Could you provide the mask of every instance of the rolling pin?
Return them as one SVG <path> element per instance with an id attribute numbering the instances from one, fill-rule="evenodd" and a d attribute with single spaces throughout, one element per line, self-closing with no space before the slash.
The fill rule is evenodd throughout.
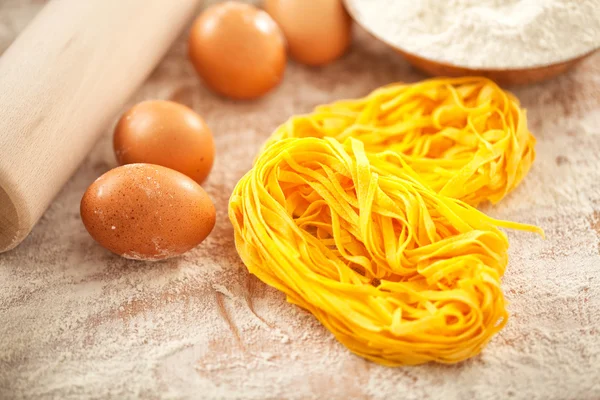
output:
<path id="1" fill-rule="evenodd" d="M 118 113 L 125 102 L 150 73 L 198 9 L 199 0 L 53 0 L 48 3 L 5 52 L 0 56 L 0 252 L 14 248 L 27 236 L 58 192 L 88 153 L 110 119 Z"/>

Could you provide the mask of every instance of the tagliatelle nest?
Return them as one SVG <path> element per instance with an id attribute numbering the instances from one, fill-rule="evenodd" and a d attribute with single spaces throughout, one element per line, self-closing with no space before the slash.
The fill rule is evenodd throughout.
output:
<path id="1" fill-rule="evenodd" d="M 477 77 L 433 79 L 414 84 L 394 84 L 376 90 L 365 98 L 341 101 L 317 107 L 313 113 L 292 117 L 275 131 L 266 145 L 290 137 L 332 137 L 341 142 L 350 137 L 363 141 L 367 152 L 384 154 L 395 153 L 403 155 L 406 162 L 433 188 L 442 194 L 463 200 L 474 206 L 486 200 L 496 203 L 519 184 L 530 168 L 535 158 L 535 139 L 527 128 L 526 114 L 512 94 L 505 92 L 489 79 Z"/>
<path id="2" fill-rule="evenodd" d="M 485 198 L 496 199 L 514 186 L 528 168 L 522 160 L 533 160 L 533 143 L 526 137 L 524 151 L 509 132 L 500 158 L 486 158 L 477 154 L 494 153 L 494 144 L 477 146 L 471 142 L 502 135 L 478 132 L 463 145 L 448 137 L 453 130 L 448 128 L 446 135 L 439 135 L 429 126 L 431 138 L 423 138 L 425 131 L 412 135 L 412 140 L 382 140 L 383 130 L 373 123 L 385 117 L 373 118 L 373 109 L 381 109 L 382 101 L 369 112 L 352 110 L 351 102 L 342 102 L 340 107 L 324 106 L 313 117 L 297 117 L 287 124 L 328 127 L 330 134 L 313 137 L 283 139 L 285 128 L 280 128 L 256 160 L 254 167 L 238 183 L 230 200 L 229 215 L 234 227 L 237 250 L 249 271 L 268 284 L 286 293 L 288 300 L 310 311 L 345 345 L 356 354 L 386 365 L 418 364 L 430 361 L 454 363 L 475 355 L 508 320 L 500 281 L 507 264 L 508 240 L 498 226 L 541 232 L 538 228 L 492 219 L 459 199 L 443 195 L 438 192 L 462 193 L 461 197 L 475 204 Z M 464 89 L 463 97 L 474 96 L 492 110 L 489 125 L 514 118 L 494 116 L 498 111 L 492 100 L 483 95 L 484 88 Z M 406 120 L 398 110 L 424 114 L 388 98 L 387 119 Z M 475 116 L 465 116 L 449 104 L 452 116 L 471 125 L 480 123 Z M 333 127 L 346 113 L 349 121 L 342 134 L 333 135 Z M 427 105 L 440 89 L 433 88 L 429 94 L 416 96 Z M 371 134 L 355 114 L 368 115 L 371 121 Z M 477 195 L 465 192 L 465 187 L 452 189 L 451 182 L 477 189 Z M 434 147 L 439 147 L 440 166 L 436 167 L 432 153 Z M 445 111 L 439 111 L 437 117 L 424 117 L 422 121 L 444 120 Z M 506 155 L 506 150 L 526 157 L 519 162 Z M 458 91 L 453 87 L 446 87 L 445 92 Z"/>

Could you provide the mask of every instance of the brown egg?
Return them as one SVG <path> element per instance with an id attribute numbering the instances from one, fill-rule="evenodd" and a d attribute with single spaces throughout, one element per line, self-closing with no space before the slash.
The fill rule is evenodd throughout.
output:
<path id="1" fill-rule="evenodd" d="M 351 18 L 345 9 L 341 0 L 265 0 L 264 6 L 266 10 L 280 26 L 286 37 L 292 58 L 301 63 L 312 66 L 318 66 L 327 64 L 341 57 L 347 49 L 351 41 Z"/>
<path id="2" fill-rule="evenodd" d="M 211 6 L 200 15 L 192 26 L 189 38 L 189 56 L 197 72 L 209 88 L 222 95 L 236 99 L 252 99 L 264 95 L 280 82 L 284 73 L 286 61 L 285 39 L 279 27 L 267 13 L 251 5 L 229 1 Z"/>
<path id="3" fill-rule="evenodd" d="M 206 193 L 197 183 L 185 175 L 171 169 L 151 164 L 129 164 L 109 171 L 96 180 L 86 191 L 81 202 L 80 211 L 83 223 L 90 234 L 102 246 L 115 253 L 130 259 L 155 261 L 180 255 L 198 245 L 209 235 L 215 224 L 215 207 Z"/>
<path id="4" fill-rule="evenodd" d="M 113 140 L 113 145 L 118 164 L 147 163 L 161 165 L 178 171 L 201 183 L 207 178 L 213 165 L 215 150 L 212 134 L 202 118 L 192 110 L 180 104 L 168 101 L 155 100 L 142 102 L 134 106 L 122 116 L 115 129 Z"/>

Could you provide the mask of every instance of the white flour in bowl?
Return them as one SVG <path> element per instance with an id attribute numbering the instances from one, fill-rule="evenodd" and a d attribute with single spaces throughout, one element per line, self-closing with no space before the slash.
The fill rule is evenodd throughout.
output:
<path id="1" fill-rule="evenodd" d="M 436 61 L 464 67 L 498 69 L 543 66 L 578 57 L 600 47 L 600 0 L 347 0 L 348 8 L 360 24 L 381 39 L 392 45 L 415 55 Z"/>

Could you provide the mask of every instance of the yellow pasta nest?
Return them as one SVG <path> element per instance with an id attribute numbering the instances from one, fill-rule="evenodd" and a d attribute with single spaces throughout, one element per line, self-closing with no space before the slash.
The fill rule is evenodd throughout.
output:
<path id="1" fill-rule="evenodd" d="M 493 81 L 480 77 L 433 79 L 414 84 L 395 84 L 376 90 L 365 98 L 341 101 L 317 107 L 311 114 L 292 117 L 275 131 L 266 145 L 288 137 L 332 137 L 341 142 L 350 137 L 363 141 L 368 153 L 398 153 L 404 155 L 404 160 L 435 190 L 447 196 L 457 198 L 474 205 L 486 200 L 496 203 L 517 186 L 530 169 L 535 157 L 535 139 L 528 130 L 525 111 L 520 108 L 518 99 L 501 89 Z"/>
<path id="2" fill-rule="evenodd" d="M 515 99 L 484 78 L 468 78 L 451 80 L 434 80 L 414 85 L 398 85 L 380 89 L 364 99 L 319 107 L 313 114 L 294 118 L 277 130 L 256 160 L 253 168 L 239 181 L 230 199 L 229 216 L 233 224 L 237 249 L 248 270 L 264 282 L 286 293 L 288 300 L 312 312 L 350 351 L 385 365 L 421 364 L 430 361 L 454 363 L 475 355 L 508 320 L 500 280 L 506 268 L 508 241 L 500 227 L 542 232 L 539 228 L 491 219 L 470 205 L 488 199 L 496 202 L 519 183 L 534 159 L 534 139 L 526 129 L 525 118 Z"/>
<path id="3" fill-rule="evenodd" d="M 274 143 L 257 160 L 255 166 L 237 185 L 230 201 L 230 218 L 234 226 L 237 250 L 249 271 L 268 284 L 286 293 L 288 300 L 310 311 L 349 349 L 366 358 L 388 365 L 417 364 L 429 361 L 453 363 L 475 355 L 506 322 L 507 316 L 499 281 L 506 267 L 508 242 L 498 226 L 532 230 L 536 228 L 494 220 L 461 201 L 443 196 L 423 185 L 413 171 L 406 167 L 388 173 L 388 162 L 368 157 L 361 142 L 352 139 L 343 145 L 333 139 L 293 138 Z"/>

